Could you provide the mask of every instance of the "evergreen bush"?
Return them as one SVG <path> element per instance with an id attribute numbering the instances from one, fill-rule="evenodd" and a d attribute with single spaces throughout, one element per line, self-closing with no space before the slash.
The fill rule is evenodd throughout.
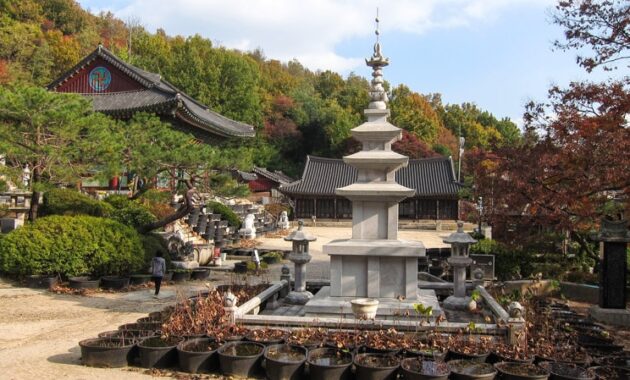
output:
<path id="1" fill-rule="evenodd" d="M 96 276 L 126 274 L 139 270 L 144 264 L 143 245 L 139 234 L 131 228 L 111 219 L 88 216 L 50 216 L 37 219 L 34 223 L 26 225 L 8 234 L 0 240 L 0 270 L 6 273 L 19 275 L 40 274 L 59 274 L 65 276 L 88 274 Z"/>
<path id="2" fill-rule="evenodd" d="M 212 211 L 214 213 L 221 214 L 222 219 L 227 220 L 229 225 L 234 227 L 238 229 L 241 227 L 241 221 L 237 214 L 231 209 L 227 206 L 215 201 L 209 201 L 207 204 L 207 209 Z"/>
<path id="3" fill-rule="evenodd" d="M 112 195 L 105 198 L 105 202 L 112 206 L 112 212 L 110 213 L 110 217 L 115 220 L 126 225 L 137 228 L 156 221 L 156 217 L 143 205 L 122 195 Z"/>
<path id="4" fill-rule="evenodd" d="M 114 208 L 108 203 L 94 199 L 89 196 L 72 189 L 52 189 L 44 193 L 43 204 L 39 211 L 39 216 L 54 215 L 87 215 L 101 217 L 109 216 Z"/>

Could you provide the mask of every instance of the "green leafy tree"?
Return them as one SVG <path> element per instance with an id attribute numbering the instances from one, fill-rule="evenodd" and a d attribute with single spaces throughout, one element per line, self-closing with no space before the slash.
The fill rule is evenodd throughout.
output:
<path id="1" fill-rule="evenodd" d="M 46 183 L 75 183 L 90 170 L 101 164 L 106 164 L 111 156 L 107 150 L 115 142 L 115 135 L 111 134 L 112 121 L 105 115 L 93 112 L 90 101 L 77 94 L 62 94 L 49 92 L 42 88 L 30 87 L 17 87 L 13 89 L 2 87 L 0 91 L 0 150 L 7 156 L 7 161 L 20 170 L 28 164 L 32 173 L 30 184 L 33 194 L 29 216 L 31 220 L 36 219 L 40 192 Z M 102 170 L 103 175 L 107 175 L 107 170 Z"/>
<path id="2" fill-rule="evenodd" d="M 221 177 L 213 182 L 217 170 L 244 169 L 251 167 L 252 153 L 250 148 L 236 145 L 228 141 L 219 146 L 213 146 L 199 142 L 194 136 L 173 129 L 171 125 L 162 121 L 156 116 L 144 113 L 137 113 L 130 121 L 117 123 L 116 128 L 117 143 L 113 145 L 114 151 L 113 156 L 118 157 L 112 164 L 119 173 L 126 172 L 135 174 L 132 198 L 137 198 L 150 189 L 156 188 L 157 178 L 167 176 L 180 183 L 184 183 L 187 188 L 184 207 L 159 220 L 140 226 L 139 230 L 145 232 L 159 228 L 187 214 L 193 206 L 192 191 L 202 190 L 222 195 L 243 194 L 243 189 L 236 185 L 233 179 Z M 213 187 L 214 183 L 222 186 Z"/>
<path id="3" fill-rule="evenodd" d="M 441 122 L 438 115 L 427 100 L 421 95 L 412 91 L 404 85 L 400 85 L 392 91 L 392 98 L 390 102 L 390 106 L 392 115 L 391 119 L 393 124 L 413 134 L 425 142 L 430 144 L 434 143 L 437 137 Z"/>

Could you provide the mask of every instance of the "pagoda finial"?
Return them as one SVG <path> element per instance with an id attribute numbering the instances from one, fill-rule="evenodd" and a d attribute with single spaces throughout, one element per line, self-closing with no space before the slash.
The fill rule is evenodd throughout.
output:
<path id="1" fill-rule="evenodd" d="M 365 63 L 373 69 L 370 95 L 371 101 L 367 109 L 386 109 L 388 100 L 387 94 L 383 86 L 384 81 L 382 74 L 382 68 L 388 65 L 389 63 L 388 59 L 384 57 L 381 52 L 380 39 L 380 30 L 379 32 L 380 21 L 377 7 L 377 15 L 375 19 L 376 25 L 375 33 L 376 37 L 376 42 L 374 45 L 374 51 L 372 57 L 368 60 L 367 58 Z"/>

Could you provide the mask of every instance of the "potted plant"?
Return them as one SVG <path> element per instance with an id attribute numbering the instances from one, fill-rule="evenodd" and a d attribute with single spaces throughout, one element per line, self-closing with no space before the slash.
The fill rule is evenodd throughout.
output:
<path id="1" fill-rule="evenodd" d="M 151 279 L 151 275 L 149 274 L 131 274 L 129 278 L 129 284 L 132 285 L 140 285 L 148 283 Z"/>
<path id="2" fill-rule="evenodd" d="M 595 375 L 597 379 L 630 379 L 630 368 L 626 367 L 602 366 L 598 366 L 596 367 L 591 367 L 590 369 Z"/>
<path id="3" fill-rule="evenodd" d="M 266 362 L 265 368 L 268 380 L 285 379 L 298 380 L 303 378 L 304 364 L 306 360 L 307 349 L 300 346 L 281 344 L 274 344 L 266 347 L 264 354 Z"/>
<path id="4" fill-rule="evenodd" d="M 192 280 L 204 280 L 208 278 L 210 273 L 209 269 L 205 268 L 197 268 L 192 270 L 191 277 Z"/>
<path id="5" fill-rule="evenodd" d="M 310 371 L 310 380 L 347 380 L 352 376 L 351 367 L 353 360 L 352 354 L 349 351 L 335 348 L 319 348 L 309 351 L 307 361 Z"/>
<path id="6" fill-rule="evenodd" d="M 401 371 L 405 380 L 447 380 L 451 372 L 450 369 L 446 363 L 440 360 L 427 360 L 422 357 L 412 357 L 401 360 Z"/>
<path id="7" fill-rule="evenodd" d="M 471 321 L 467 326 L 468 336 L 460 335 L 449 337 L 449 351 L 448 355 L 450 359 L 460 359 L 473 360 L 479 362 L 485 362 L 491 352 L 492 342 L 492 337 L 477 336 L 473 336 L 472 332 L 477 330 L 475 323 Z"/>
<path id="8" fill-rule="evenodd" d="M 453 374 L 451 376 L 453 380 L 491 380 L 495 378 L 497 372 L 491 364 L 480 362 L 473 360 L 465 360 L 460 359 L 449 361 L 447 364 Z"/>
<path id="9" fill-rule="evenodd" d="M 191 271 L 187 269 L 176 269 L 172 271 L 172 281 L 176 282 L 182 282 L 190 280 L 191 276 Z"/>
<path id="10" fill-rule="evenodd" d="M 197 338 L 181 342 L 176 348 L 177 352 L 179 366 L 181 370 L 190 373 L 196 373 L 200 371 L 212 371 L 218 369 L 218 357 L 216 353 L 221 344 L 209 338 Z"/>
<path id="11" fill-rule="evenodd" d="M 114 290 L 120 290 L 125 289 L 129 286 L 130 278 L 123 276 L 102 276 L 100 283 L 101 288 L 105 289 Z"/>
<path id="12" fill-rule="evenodd" d="M 89 276 L 84 276 L 69 277 L 69 287 L 73 289 L 96 289 L 99 287 L 100 279 L 96 277 Z"/>
<path id="13" fill-rule="evenodd" d="M 542 368 L 548 371 L 553 379 L 558 380 L 594 380 L 595 376 L 594 372 L 572 363 L 546 362 L 542 362 L 538 364 Z"/>
<path id="14" fill-rule="evenodd" d="M 509 380 L 547 380 L 550 374 L 546 369 L 530 363 L 508 362 L 500 362 L 493 365 L 500 374 L 502 379 Z"/>
<path id="15" fill-rule="evenodd" d="M 494 348 L 492 356 L 490 358 L 490 363 L 505 362 L 533 363 L 535 358 L 534 354 L 529 350 L 527 345 L 517 345 L 497 344 Z"/>
<path id="16" fill-rule="evenodd" d="M 357 349 L 365 343 L 365 336 L 358 331 L 335 331 L 333 332 L 329 332 L 325 345 L 330 348 L 334 348 L 346 350 L 353 351 Z"/>
<path id="17" fill-rule="evenodd" d="M 443 342 L 432 333 L 429 333 L 426 337 L 415 335 L 405 337 L 402 343 L 405 355 L 409 357 L 421 357 L 427 360 L 442 361 L 446 358 L 448 351 L 443 345 Z"/>
<path id="18" fill-rule="evenodd" d="M 81 359 L 83 364 L 87 366 L 100 367 L 108 367 L 112 368 L 123 367 L 132 363 L 133 359 L 132 350 L 136 341 L 131 339 L 107 337 L 95 338 L 83 340 L 79 343 L 81 350 Z"/>
<path id="19" fill-rule="evenodd" d="M 168 368 L 174 366 L 177 361 L 177 354 L 176 347 L 183 339 L 179 337 L 160 337 L 156 336 L 147 338 L 141 341 L 138 345 L 139 350 L 140 366 L 144 368 Z"/>
<path id="20" fill-rule="evenodd" d="M 265 345 L 255 342 L 237 341 L 226 343 L 218 349 L 219 360 L 221 371 L 225 376 L 246 377 L 252 377 L 260 372 L 260 365 Z"/>
<path id="21" fill-rule="evenodd" d="M 59 275 L 42 274 L 44 275 L 33 275 L 27 276 L 27 286 L 31 288 L 42 288 L 51 289 L 59 283 Z"/>
<path id="22" fill-rule="evenodd" d="M 401 351 L 401 344 L 404 340 L 404 335 L 392 328 L 387 330 L 380 330 L 373 332 L 366 333 L 366 338 L 365 347 L 368 352 L 374 353 L 397 354 Z"/>
<path id="23" fill-rule="evenodd" d="M 300 345 L 305 347 L 308 349 L 312 349 L 322 347 L 327 337 L 327 333 L 324 329 L 320 328 L 302 328 L 300 329 L 295 329 L 289 332 L 287 339 L 287 343 L 294 345 Z"/>
<path id="24" fill-rule="evenodd" d="M 250 341 L 261 343 L 267 346 L 267 345 L 284 343 L 285 340 L 288 334 L 285 330 L 266 328 L 261 329 L 255 329 L 248 332 L 245 336 L 246 339 Z"/>
<path id="25" fill-rule="evenodd" d="M 354 363 L 356 370 L 356 376 L 359 379 L 374 380 L 395 380 L 398 375 L 398 371 L 400 364 L 400 360 L 396 355 L 386 354 L 366 353 L 364 354 L 357 354 L 354 358 Z"/>

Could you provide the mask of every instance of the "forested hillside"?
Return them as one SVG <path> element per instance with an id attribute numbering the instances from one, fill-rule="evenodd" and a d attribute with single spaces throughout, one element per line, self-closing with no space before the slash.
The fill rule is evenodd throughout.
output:
<path id="1" fill-rule="evenodd" d="M 334 72 L 312 72 L 296 61 L 285 63 L 266 58 L 262 51 L 244 52 L 213 46 L 211 40 L 198 35 L 190 37 L 170 36 L 163 29 L 151 34 L 137 22 L 126 23 L 110 14 L 92 15 L 72 0 L 0 0 L 0 85 L 23 83 L 45 86 L 93 50 L 99 42 L 123 59 L 143 69 L 159 73 L 168 81 L 224 115 L 257 126 L 257 138 L 247 144 L 256 145 L 254 163 L 299 176 L 306 154 L 339 157 L 357 148 L 357 143 L 350 138 L 350 129 L 363 121 L 362 109 L 368 104 L 368 80 L 352 74 L 345 78 Z M 518 128 L 509 119 L 499 119 L 471 103 L 444 105 L 439 94 L 420 95 L 403 85 L 390 89 L 392 122 L 405 130 L 403 141 L 396 144 L 395 149 L 412 157 L 424 157 L 440 154 L 457 156 L 457 135 L 465 136 L 468 148 L 478 147 L 487 148 L 495 141 L 499 145 L 511 145 L 521 137 Z"/>

